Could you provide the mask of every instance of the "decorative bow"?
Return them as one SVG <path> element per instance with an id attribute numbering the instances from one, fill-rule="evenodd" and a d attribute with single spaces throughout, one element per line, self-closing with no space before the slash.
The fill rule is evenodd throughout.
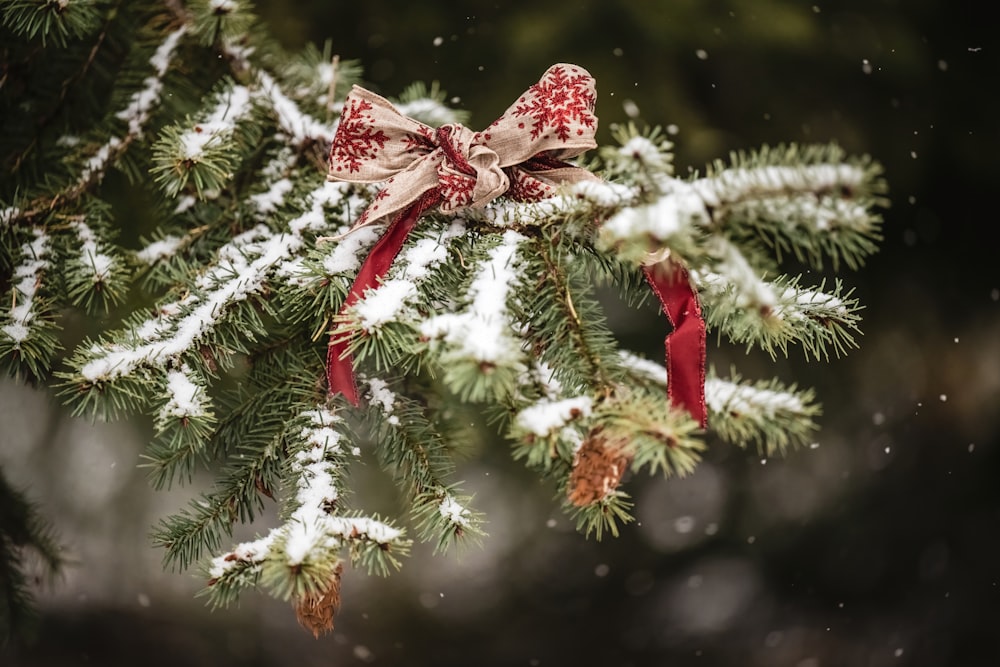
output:
<path id="1" fill-rule="evenodd" d="M 448 124 L 434 129 L 401 114 L 389 101 L 356 85 L 348 97 L 331 147 L 328 179 L 362 183 L 387 183 L 357 222 L 355 228 L 404 211 L 422 199 L 435 201 L 442 212 L 453 212 L 465 207 L 480 208 L 503 193 L 522 199 L 535 200 L 552 195 L 557 184 L 597 178 L 588 171 L 562 162 L 596 146 L 594 135 L 598 121 L 592 110 L 596 99 L 594 81 L 587 71 L 574 65 L 555 64 L 498 119 L 483 132 L 475 132 L 459 124 Z"/>
<path id="2" fill-rule="evenodd" d="M 590 172 L 563 161 L 596 146 L 595 83 L 588 71 L 572 64 L 556 64 L 483 132 L 475 132 L 459 124 L 447 124 L 435 129 L 402 115 L 388 100 L 356 85 L 346 100 L 331 148 L 328 179 L 360 183 L 386 183 L 351 230 L 389 217 L 389 226 L 365 259 L 343 305 L 342 313 L 357 301 L 385 275 L 419 217 L 434 205 L 447 214 L 466 208 L 480 208 L 503 193 L 517 200 L 534 201 L 553 195 L 558 184 L 599 179 Z M 359 404 L 348 340 L 334 336 L 328 346 L 327 369 L 329 393 L 342 393 L 354 406 Z M 650 271 L 646 274 L 662 302 L 663 295 Z"/>

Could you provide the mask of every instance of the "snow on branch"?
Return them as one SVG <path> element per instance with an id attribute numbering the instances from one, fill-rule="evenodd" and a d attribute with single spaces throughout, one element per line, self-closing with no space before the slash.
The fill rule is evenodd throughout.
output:
<path id="1" fill-rule="evenodd" d="M 599 243 L 606 248 L 620 248 L 635 245 L 647 252 L 655 248 L 660 248 L 690 236 L 695 226 L 706 224 L 711 220 L 704 201 L 690 185 L 675 179 L 670 179 L 666 193 L 651 203 L 622 209 L 601 226 Z"/>
<path id="2" fill-rule="evenodd" d="M 465 233 L 465 223 L 457 220 L 435 237 L 422 238 L 408 248 L 395 260 L 392 277 L 367 292 L 364 298 L 352 307 L 353 314 L 363 332 L 370 333 L 388 323 L 398 321 L 401 316 L 409 311 L 413 302 L 418 298 L 418 286 L 424 282 L 434 268 L 440 265 L 447 257 L 447 243 Z"/>
<path id="3" fill-rule="evenodd" d="M 163 85 L 163 78 L 170 66 L 180 40 L 186 31 L 186 26 L 182 24 L 179 28 L 168 34 L 149 60 L 154 72 L 144 80 L 142 89 L 133 94 L 126 106 L 114 115 L 127 123 L 127 133 L 122 137 L 112 136 L 87 159 L 78 179 L 78 187 L 85 187 L 95 180 L 102 178 L 108 167 L 128 146 L 132 141 L 141 138 L 154 109 L 160 104 Z"/>
<path id="4" fill-rule="evenodd" d="M 479 267 L 466 295 L 469 304 L 460 312 L 438 314 L 420 324 L 421 333 L 428 339 L 444 341 L 448 348 L 447 357 L 452 360 L 460 359 L 473 361 L 480 364 L 501 365 L 519 364 L 523 357 L 520 342 L 514 335 L 507 304 L 508 297 L 521 278 L 516 270 L 517 256 L 520 244 L 526 241 L 526 237 L 512 230 L 503 233 L 501 243 L 489 251 L 486 259 Z"/>
<path id="5" fill-rule="evenodd" d="M 814 419 L 821 411 L 811 390 L 799 390 L 794 386 L 786 387 L 775 379 L 753 383 L 745 381 L 733 372 L 730 380 L 720 378 L 710 371 L 705 383 L 705 397 L 710 416 L 709 421 L 710 429 L 715 431 L 726 441 L 744 446 L 755 441 L 761 454 L 768 455 L 783 451 L 789 447 L 803 444 L 816 429 Z M 622 365 L 639 380 L 659 386 L 666 386 L 668 372 L 661 364 L 645 359 L 627 351 L 621 353 Z"/>
<path id="6" fill-rule="evenodd" d="M 494 200 L 481 209 L 471 209 L 465 213 L 471 219 L 484 222 L 501 228 L 558 224 L 568 218 L 592 218 L 599 212 L 622 207 L 633 201 L 636 195 L 634 189 L 623 184 L 593 180 L 574 182 L 555 195 L 535 202 L 522 202 L 509 199 Z"/>
<path id="7" fill-rule="evenodd" d="M 711 426 L 723 439 L 743 446 L 756 441 L 759 453 L 769 456 L 775 453 L 783 453 L 787 448 L 804 444 L 817 428 L 813 419 L 821 413 L 820 406 L 814 402 L 814 393 L 810 390 L 797 390 L 795 386 L 785 387 L 775 379 L 751 384 L 734 375 L 732 381 L 710 376 L 706 381 L 705 388 L 706 404 L 711 414 Z"/>
<path id="8" fill-rule="evenodd" d="M 524 435 L 529 434 L 536 437 L 545 438 L 561 430 L 570 422 L 577 419 L 584 419 L 592 414 L 593 400 L 588 396 L 579 396 L 560 400 L 543 399 L 519 411 L 514 419 L 514 430 Z"/>
<path id="9" fill-rule="evenodd" d="M 101 283 L 107 280 L 115 268 L 117 260 L 111 255 L 107 253 L 102 240 L 84 220 L 82 217 L 71 221 L 70 225 L 79 241 L 78 247 L 79 251 L 77 262 L 89 275 L 91 282 L 95 284 Z"/>
<path id="10" fill-rule="evenodd" d="M 179 249 L 184 245 L 184 238 L 174 235 L 167 235 L 162 238 L 148 243 L 141 249 L 135 252 L 135 258 L 144 264 L 151 265 L 161 260 L 174 256 Z"/>
<path id="11" fill-rule="evenodd" d="M 155 180 L 169 197 L 176 197 L 192 183 L 199 199 L 212 197 L 226 186 L 244 158 L 259 145 L 260 127 L 251 121 L 255 105 L 254 93 L 244 86 L 225 79 L 205 101 L 205 107 L 194 118 L 188 117 L 165 128 L 152 148 L 154 165 L 151 171 Z M 179 213 L 184 211 L 185 197 L 178 203 Z"/>
<path id="12" fill-rule="evenodd" d="M 332 142 L 335 130 L 335 126 L 322 123 L 300 109 L 298 105 L 284 93 L 278 82 L 266 71 L 260 69 L 258 76 L 260 87 L 260 93 L 274 111 L 280 128 L 293 145 L 301 145 L 309 141 Z"/>
<path id="13" fill-rule="evenodd" d="M 215 99 L 215 106 L 192 126 L 180 135 L 179 142 L 184 159 L 195 161 L 200 161 L 208 150 L 223 148 L 231 139 L 238 123 L 247 117 L 252 109 L 250 90 L 244 86 L 235 84 L 219 92 Z"/>
<path id="14" fill-rule="evenodd" d="M 12 295 L 10 306 L 3 319 L 7 321 L 0 327 L 0 332 L 11 341 L 16 350 L 30 336 L 32 323 L 36 316 L 36 295 L 41 285 L 44 271 L 49 268 L 50 238 L 42 229 L 32 228 L 33 238 L 20 247 L 21 263 L 14 268 L 12 278 Z"/>
<path id="15" fill-rule="evenodd" d="M 289 461 L 290 476 L 294 483 L 294 492 L 288 503 L 289 511 L 282 525 L 273 529 L 264 537 L 237 545 L 234 549 L 213 559 L 209 565 L 210 587 L 223 590 L 228 588 L 227 578 L 240 578 L 269 564 L 275 577 L 279 571 L 292 580 L 314 568 L 332 571 L 342 548 L 354 544 L 382 563 L 375 568 L 384 571 L 386 563 L 395 564 L 395 554 L 404 555 L 409 545 L 402 530 L 373 518 L 334 515 L 341 493 L 342 478 L 349 454 L 358 455 L 357 448 L 348 449 L 343 442 L 343 434 L 337 428 L 343 421 L 323 406 L 301 413 L 295 423 L 304 424 L 297 433 L 291 434 L 295 443 Z M 288 591 L 300 588 L 277 580 L 272 582 L 275 587 Z"/>
<path id="16" fill-rule="evenodd" d="M 712 237 L 709 244 L 713 261 L 712 270 L 693 271 L 693 278 L 708 299 L 717 294 L 726 294 L 733 302 L 735 308 L 770 313 L 778 301 L 772 286 L 760 276 L 737 246 L 722 236 Z"/>
<path id="17" fill-rule="evenodd" d="M 405 102 L 398 102 L 394 105 L 400 113 L 432 127 L 436 127 L 444 124 L 462 122 L 462 115 L 433 97 L 427 96 Z"/>
<path id="18" fill-rule="evenodd" d="M 13 222 L 21 217 L 22 213 L 20 208 L 13 206 L 8 206 L 6 207 L 0 208 L 0 225 L 11 225 Z"/>
<path id="19" fill-rule="evenodd" d="M 307 197 L 309 209 L 288 224 L 288 232 L 273 232 L 267 226 L 260 224 L 236 236 L 228 243 L 219 248 L 215 262 L 196 278 L 193 290 L 178 300 L 160 306 L 157 315 L 144 321 L 124 336 L 124 340 L 91 346 L 79 370 L 82 378 L 90 383 L 110 381 L 131 374 L 141 367 L 156 367 L 171 363 L 204 339 L 225 317 L 233 306 L 260 292 L 273 275 L 291 273 L 305 242 L 304 233 L 327 230 L 327 221 L 312 207 L 332 204 L 345 194 L 345 188 L 325 182 Z"/>
<path id="20" fill-rule="evenodd" d="M 469 507 L 470 497 L 458 493 L 457 483 L 449 485 L 444 479 L 453 471 L 454 464 L 444 442 L 424 413 L 425 409 L 406 397 L 397 394 L 380 378 L 365 378 L 366 396 L 373 413 L 369 417 L 376 426 L 374 430 L 378 455 L 382 463 L 396 478 L 399 482 L 412 491 L 412 514 L 417 519 L 419 536 L 424 541 L 435 539 L 437 551 L 443 551 L 460 538 L 467 536 L 476 537 L 481 535 L 482 514 Z"/>
<path id="21" fill-rule="evenodd" d="M 92 346 L 89 359 L 80 369 L 81 376 L 91 384 L 129 375 L 141 366 L 160 366 L 179 357 L 191 348 L 213 329 L 232 305 L 260 291 L 271 269 L 289 256 L 294 248 L 301 244 L 301 239 L 291 234 L 273 233 L 261 224 L 239 235 L 220 249 L 217 262 L 196 280 L 197 292 L 191 292 L 176 302 L 160 307 L 161 312 L 167 316 L 145 321 L 124 342 Z M 180 314 L 176 319 L 170 316 Z"/>
<path id="22" fill-rule="evenodd" d="M 801 413 L 805 407 L 802 398 L 790 392 L 735 383 L 717 378 L 708 378 L 705 385 L 706 403 L 710 410 L 716 413 L 728 413 L 732 415 L 742 415 L 755 412 L 767 417 L 772 417 L 780 412 Z"/>
<path id="23" fill-rule="evenodd" d="M 385 229 L 384 225 L 376 224 L 356 229 L 341 239 L 323 256 L 321 263 L 323 270 L 328 276 L 345 275 L 352 275 L 359 269 L 367 251 L 381 236 Z"/>
<path id="24" fill-rule="evenodd" d="M 848 188 L 860 188 L 867 179 L 866 170 L 856 165 L 828 163 L 822 164 L 788 166 L 772 165 L 744 168 L 726 168 L 711 176 L 694 181 L 691 185 L 708 206 L 718 207 L 744 200 L 798 193 L 821 193 Z"/>
<path id="25" fill-rule="evenodd" d="M 735 263 L 721 266 L 727 273 L 705 271 L 691 272 L 703 298 L 708 326 L 719 329 L 735 342 L 758 346 L 773 355 L 777 349 L 786 354 L 789 343 L 801 344 L 808 357 L 827 357 L 831 348 L 836 355 L 844 354 L 847 348 L 856 346 L 852 333 L 859 331 L 858 301 L 844 294 L 838 281 L 832 293 L 824 292 L 822 284 L 819 288 L 804 288 L 798 285 L 798 279 L 781 276 L 772 281 L 766 281 Z"/>
<path id="26" fill-rule="evenodd" d="M 171 370 L 167 372 L 167 400 L 157 414 L 157 422 L 162 424 L 175 420 L 189 420 L 205 416 L 207 412 L 207 395 L 203 380 L 195 375 L 191 368 L 185 364 L 177 370 Z"/>
<path id="27" fill-rule="evenodd" d="M 265 165 L 260 174 L 265 189 L 249 196 L 248 200 L 258 212 L 258 219 L 263 221 L 285 204 L 286 195 L 293 190 L 294 184 L 288 176 L 295 164 L 297 157 L 296 153 L 288 147 L 282 147 L 272 159 Z"/>
<path id="28" fill-rule="evenodd" d="M 824 257 L 830 257 L 835 268 L 841 260 L 853 269 L 875 251 L 881 223 L 881 216 L 872 209 L 873 205 L 884 204 L 885 183 L 881 176 L 881 168 L 867 158 L 845 162 L 843 152 L 835 146 L 800 146 L 766 147 L 757 153 L 734 155 L 731 167 L 717 163 L 707 177 L 696 180 L 691 184 L 712 211 L 713 221 L 731 235 L 742 239 L 753 234 L 764 236 L 779 256 L 790 250 L 800 259 L 820 268 Z"/>

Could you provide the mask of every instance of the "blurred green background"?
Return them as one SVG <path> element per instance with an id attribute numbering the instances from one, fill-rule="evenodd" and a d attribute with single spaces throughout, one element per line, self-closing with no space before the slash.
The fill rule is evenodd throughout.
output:
<path id="1" fill-rule="evenodd" d="M 239 609 L 209 614 L 192 595 L 202 582 L 189 574 L 163 573 L 146 537 L 150 523 L 184 503 L 184 495 L 152 493 L 136 466 L 146 425 L 92 425 L 67 419 L 43 396 L 0 382 L 4 428 L 24 433 L 24 443 L 4 448 L 71 548 L 77 563 L 44 594 L 40 643 L 8 658 L 15 665 L 423 665 L 722 665 L 799 667 L 1000 664 L 1000 417 L 1000 289 L 995 228 L 1000 73 L 994 22 L 985 20 L 987 4 L 938 0 L 847 0 L 817 3 L 792 0 L 611 0 L 286 2 L 258 0 L 257 7 L 272 31 L 291 50 L 330 39 L 335 53 L 362 61 L 368 86 L 393 96 L 414 80 L 438 81 L 471 115 L 470 127 L 485 127 L 553 62 L 570 61 L 588 68 L 598 81 L 601 144 L 610 141 L 608 125 L 629 120 L 676 126 L 676 166 L 681 176 L 729 152 L 768 143 L 837 141 L 852 153 L 870 153 L 884 165 L 891 190 L 882 251 L 847 279 L 866 308 L 860 349 L 828 363 L 782 360 L 710 345 L 710 361 L 723 372 L 732 364 L 749 377 L 779 376 L 817 389 L 826 411 L 814 446 L 771 461 L 715 443 L 698 473 L 686 480 L 631 479 L 639 522 L 600 544 L 576 534 L 547 489 L 510 461 L 504 446 L 483 442 L 461 473 L 491 521 L 482 548 L 434 559 L 421 549 L 386 581 L 347 571 L 336 632 L 316 642 L 298 627 L 286 605 L 247 595 Z M 658 356 L 664 327 L 654 312 L 630 313 L 608 305 L 621 339 L 650 356 Z M 383 481 L 371 466 L 360 471 L 361 495 L 374 508 L 393 511 Z"/>

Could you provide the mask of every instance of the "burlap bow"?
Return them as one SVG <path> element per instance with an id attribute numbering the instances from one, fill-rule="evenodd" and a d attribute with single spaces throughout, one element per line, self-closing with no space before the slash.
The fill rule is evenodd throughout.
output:
<path id="1" fill-rule="evenodd" d="M 401 114 L 388 100 L 356 85 L 346 100 L 330 154 L 328 179 L 362 183 L 386 182 L 384 188 L 355 224 L 355 228 L 401 212 L 433 191 L 441 212 L 453 212 L 467 207 L 478 208 L 506 192 L 518 199 L 536 200 L 553 194 L 555 185 L 597 178 L 589 171 L 561 162 L 596 146 L 594 135 L 598 121 L 593 111 L 596 95 L 594 81 L 587 71 L 574 65 L 558 64 L 549 68 L 539 82 L 526 91 L 499 119 L 480 133 L 455 123 L 434 129 Z"/>

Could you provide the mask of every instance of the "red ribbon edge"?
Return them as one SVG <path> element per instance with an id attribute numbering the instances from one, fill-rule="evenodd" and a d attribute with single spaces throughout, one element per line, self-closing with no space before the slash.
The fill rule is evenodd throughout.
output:
<path id="1" fill-rule="evenodd" d="M 665 357 L 667 369 L 667 391 L 672 404 L 687 410 L 703 429 L 707 426 L 707 411 L 704 392 L 706 372 L 706 329 L 699 301 L 685 269 L 677 264 L 661 264 L 642 267 L 647 281 L 658 298 L 673 329 L 665 338 Z"/>
<path id="2" fill-rule="evenodd" d="M 399 214 L 372 248 L 363 263 L 340 310 L 341 315 L 364 296 L 365 291 L 378 285 L 380 279 L 386 274 L 421 215 L 441 199 L 437 188 L 426 192 Z M 355 376 L 353 358 L 349 351 L 350 341 L 345 338 L 337 339 L 334 334 L 330 340 L 327 353 L 327 373 L 328 391 L 331 396 L 342 394 L 355 408 L 360 405 Z"/>

